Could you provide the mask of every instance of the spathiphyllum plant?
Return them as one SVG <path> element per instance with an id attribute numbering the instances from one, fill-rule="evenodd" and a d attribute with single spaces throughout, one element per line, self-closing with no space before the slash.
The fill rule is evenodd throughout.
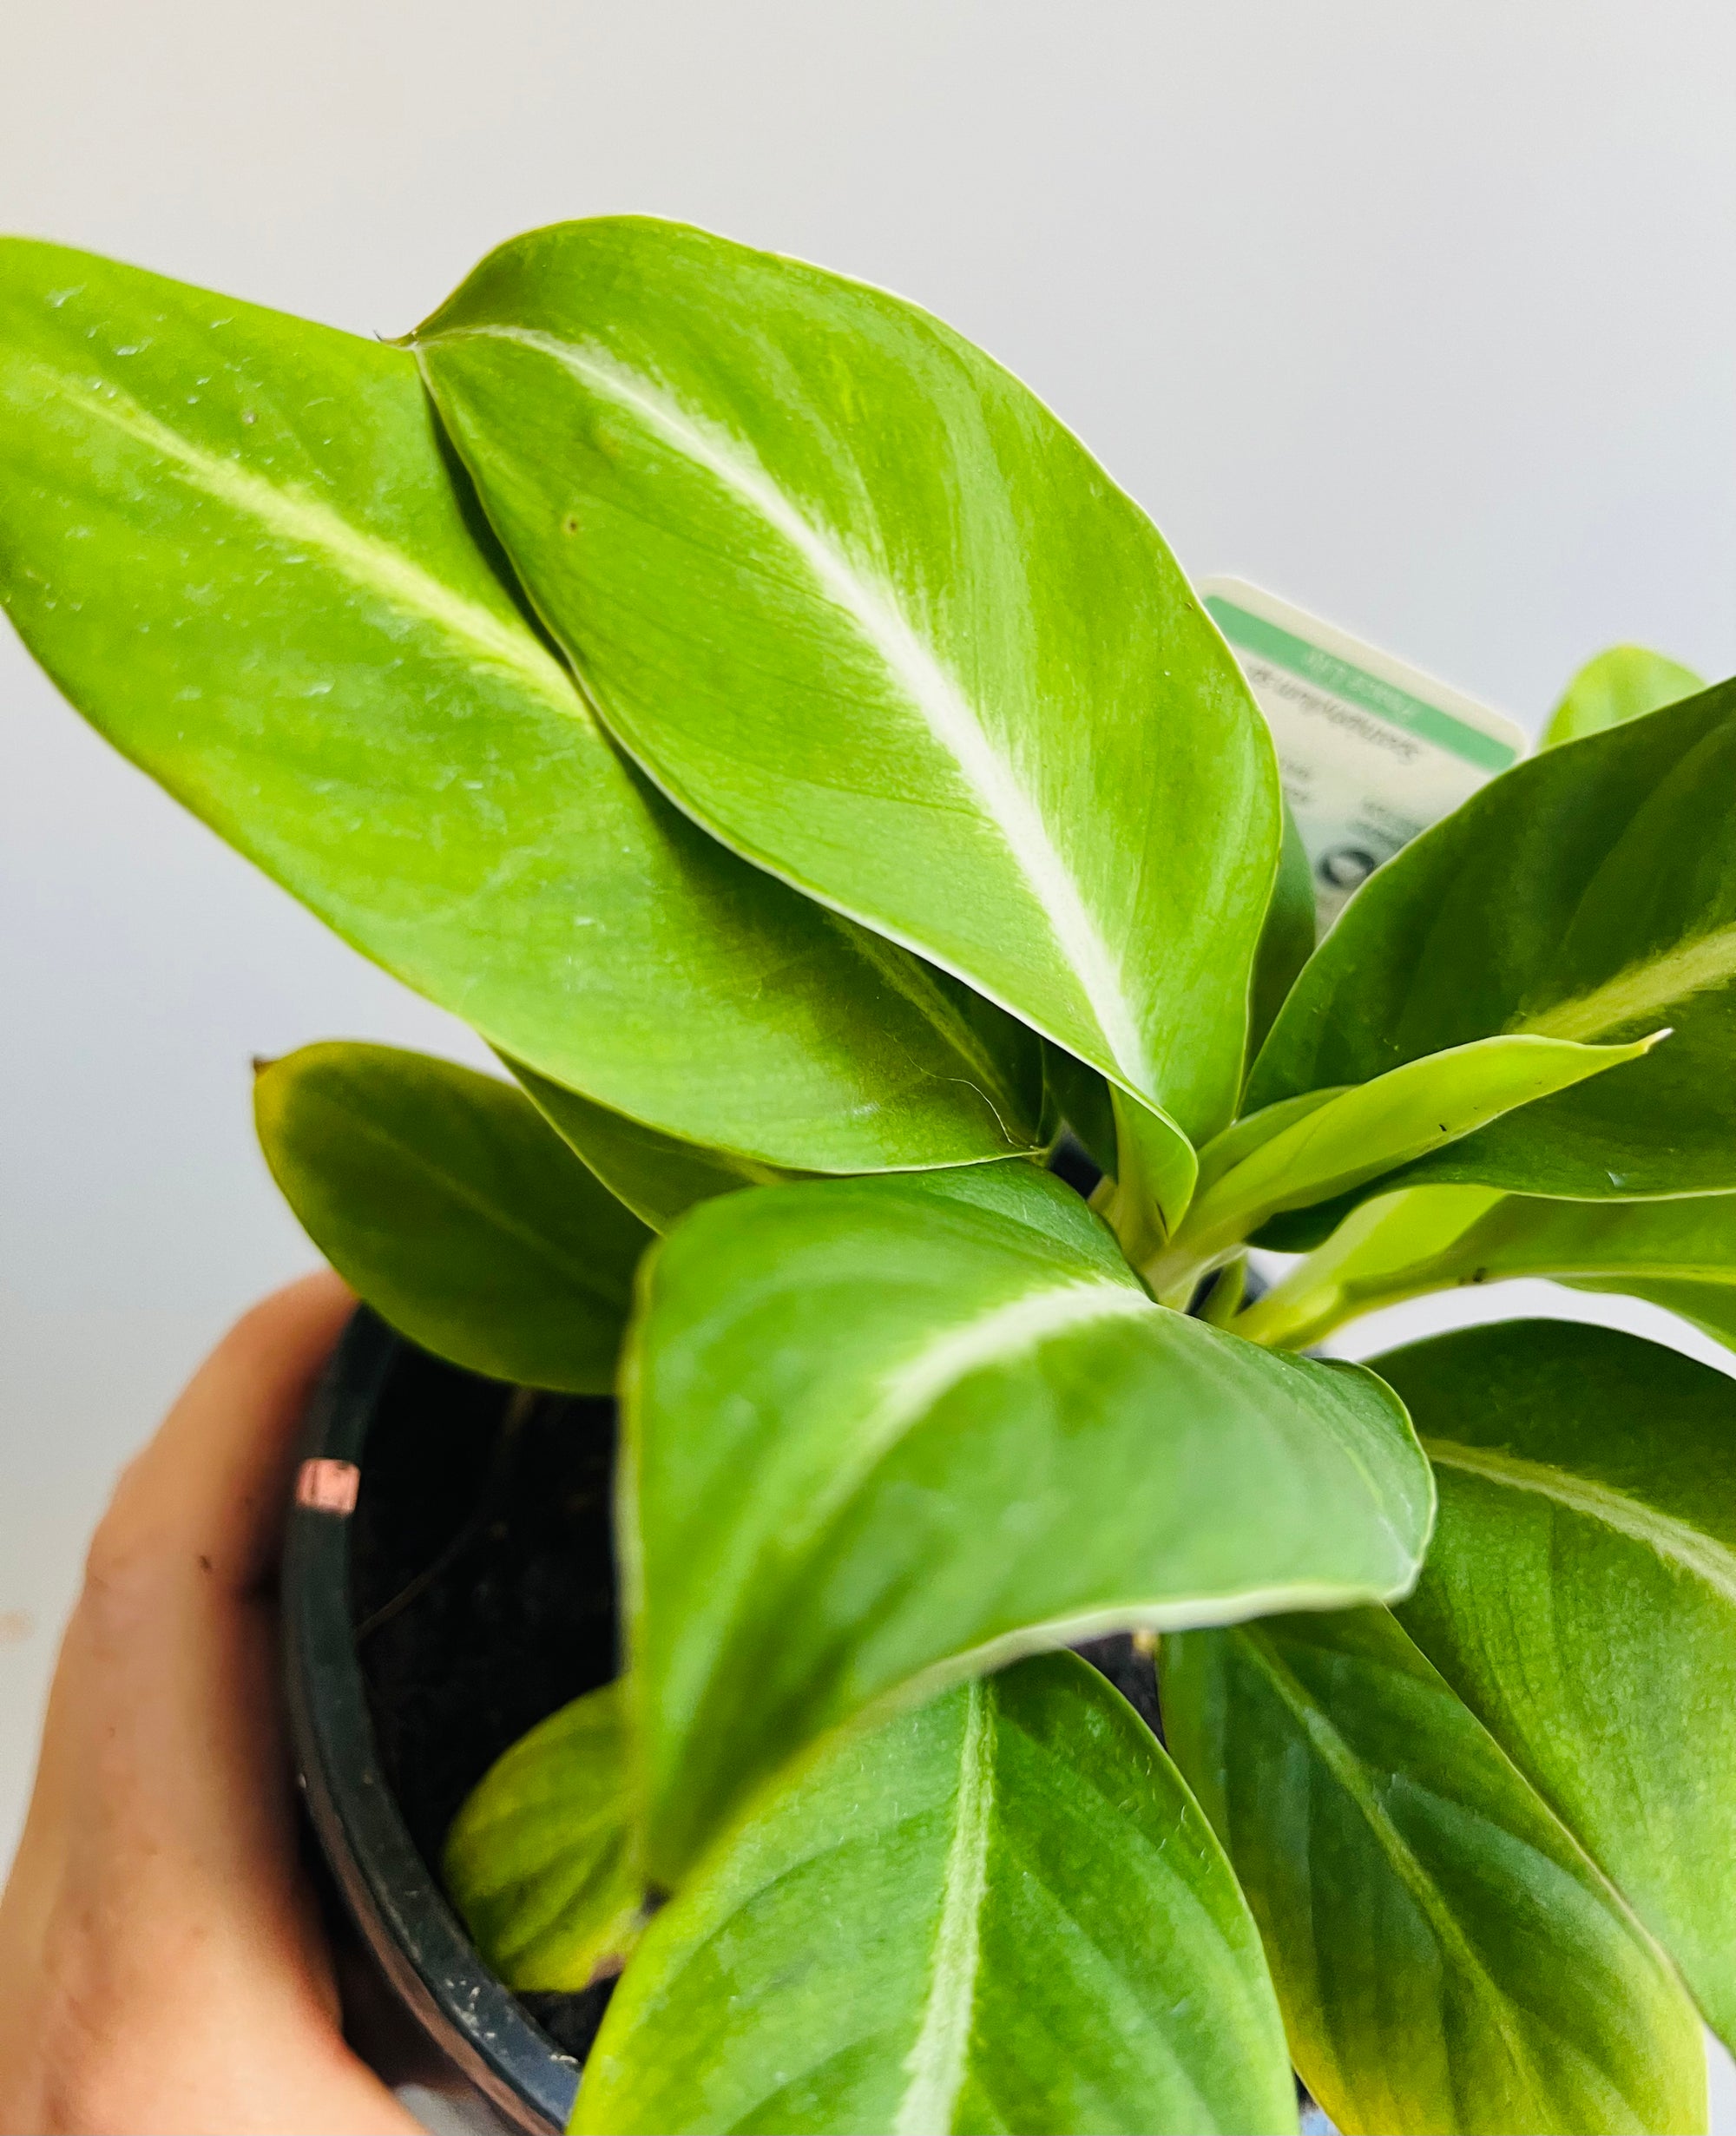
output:
<path id="1" fill-rule="evenodd" d="M 1549 739 L 1372 876 L 1320 945 L 1267 734 L 1234 660 L 1149 520 L 1022 383 L 928 313 L 875 288 L 674 224 L 608 218 L 510 241 L 402 344 L 384 346 L 43 244 L 0 250 L 0 582 L 12 621 L 66 695 L 113 743 L 358 948 L 489 1042 L 498 1077 L 370 1045 L 318 1044 L 264 1069 L 256 1093 L 266 1158 L 311 1236 L 378 1314 L 443 1358 L 529 1387 L 620 1395 L 622 1673 L 531 1732 L 484 1778 L 450 1832 L 444 1876 L 487 1960 L 523 1992 L 621 1975 L 578 2093 L 588 2131 L 1266 2131 L 1296 2127 L 1295 2072 L 1344 2130 L 1687 2131 L 1705 2126 L 1700 2017 L 1736 2043 L 1736 1387 L 1681 1353 L 1590 1324 L 1483 1324 L 1356 1367 L 1304 1354 L 1356 1313 L 1423 1291 L 1528 1273 L 1649 1299 L 1736 1344 L 1736 692 L 1626 649 L 1588 671 Z M 1156 1656 L 1164 1741 L 1074 1646 L 1128 1630 Z M 1047 1164 L 1068 1127 L 1103 1172 L 1089 1202 Z M 1305 1255 L 1263 1296 L 1244 1283 L 1249 1242 Z"/>

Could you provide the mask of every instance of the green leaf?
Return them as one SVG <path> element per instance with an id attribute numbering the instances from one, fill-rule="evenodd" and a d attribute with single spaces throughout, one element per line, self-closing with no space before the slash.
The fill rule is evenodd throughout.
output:
<path id="1" fill-rule="evenodd" d="M 806 1176 L 665 1134 L 550 1082 L 520 1062 L 502 1057 L 543 1118 L 619 1200 L 659 1233 L 694 1203 L 751 1186 L 779 1183 Z"/>
<path id="2" fill-rule="evenodd" d="M 1551 746 L 1624 723 L 1704 690 L 1706 683 L 1697 674 L 1667 656 L 1637 645 L 1614 646 L 1595 657 L 1576 673 L 1551 716 L 1542 739 L 1542 746 Z"/>
<path id="3" fill-rule="evenodd" d="M 575 1992 L 621 1968 L 643 1928 L 645 1892 L 633 1853 L 625 1702 L 619 1679 L 561 1708 L 504 1752 L 464 1802 L 449 1832 L 442 1857 L 445 1883 L 485 1962 L 508 1986 L 520 1992 Z"/>
<path id="4" fill-rule="evenodd" d="M 275 1180 L 316 1245 L 366 1304 L 418 1344 L 467 1369 L 524 1384 L 576 1392 L 609 1393 L 638 1260 L 651 1235 L 562 1144 L 529 1102 L 509 1085 L 449 1062 L 383 1046 L 329 1042 L 310 1046 L 264 1068 L 255 1081 L 255 1116 L 261 1145 Z"/>
<path id="5" fill-rule="evenodd" d="M 917 960 L 791 894 L 700 834 L 620 759 L 563 665 L 522 613 L 461 474 L 455 473 L 409 354 L 55 246 L 0 243 L 0 596 L 27 644 L 69 697 L 114 744 L 365 954 L 548 1077 L 667 1132 L 773 1162 L 824 1170 L 976 1160 L 1033 1145 L 1040 1071 L 1035 1044 L 1003 1017 L 993 1038 Z"/>
<path id="6" fill-rule="evenodd" d="M 1681 2132 L 1706 2127 L 1705 2068 L 1699 2028 L 1674 1975 L 1610 1886 L 1488 1733 L 1384 1611 L 1272 1620 L 1243 1630 L 1166 1639 L 1160 1653 L 1165 1726 L 1173 1753 L 1223 1840 L 1261 1929 L 1298 2068 L 1332 2121 L 1350 2136 L 1417 2132 Z"/>
<path id="7" fill-rule="evenodd" d="M 1514 1196 L 1470 1186 L 1412 1189 L 1366 1205 L 1315 1257 L 1260 1301 L 1238 1329 L 1252 1338 L 1304 1349 L 1352 1316 L 1435 1290 L 1520 1278 L 1547 1278 L 1588 1291 L 1632 1295 L 1675 1312 L 1720 1342 L 1736 1348 L 1736 1197 L 1716 1194 L 1640 1203 L 1582 1203 Z"/>
<path id="8" fill-rule="evenodd" d="M 1402 1614 L 1413 1637 L 1564 1818 L 1675 1960 L 1712 2027 L 1736 2043 L 1736 1884 L 1726 1867 L 1736 1856 L 1736 1388 L 1726 1377 L 1674 1351 L 1608 1329 L 1535 1321 L 1468 1330 L 1391 1354 L 1380 1363 L 1410 1403 L 1437 1470 L 1442 1521 L 1422 1590 Z"/>
<path id="9" fill-rule="evenodd" d="M 643 1721 L 651 1875 L 669 1885 L 751 1786 L 814 1738 L 878 1702 L 1037 1647 L 1125 1627 L 1222 1622 L 1268 1609 L 1381 1600 L 1408 1587 L 1431 1519 L 1430 1481 L 1402 1410 L 1380 1382 L 1358 1370 L 1279 1357 L 1150 1303 L 1085 1204 L 1051 1176 L 1019 1165 L 759 1190 L 704 1204 L 681 1220 L 647 1265 L 624 1373 L 632 1651 Z"/>
<path id="10" fill-rule="evenodd" d="M 1478 1282 L 1480 1262 L 1461 1258 L 1462 1242 L 1489 1210 L 1520 1199 L 1505 1197 L 1497 1190 L 1461 1186 L 1410 1188 L 1381 1195 L 1356 1208 L 1322 1244 L 1235 1321 L 1236 1331 L 1266 1346 L 1305 1350 L 1356 1314 L 1458 1281 Z M 1525 1205 L 1540 1208 L 1599 1206 L 1539 1202 Z"/>
<path id="11" fill-rule="evenodd" d="M 1424 1055 L 1506 1033 L 1582 1042 L 1615 1042 L 1672 1029 L 1673 1036 L 1645 1060 L 1513 1113 L 1408 1168 L 1397 1184 L 1462 1182 L 1575 1199 L 1634 1199 L 1736 1188 L 1736 1081 L 1727 1073 L 1736 1022 L 1736 684 L 1727 684 L 1513 766 L 1385 864 L 1359 891 L 1309 964 L 1280 1013 L 1251 1081 L 1249 1110 L 1307 1091 L 1362 1082 Z"/>
<path id="12" fill-rule="evenodd" d="M 563 224 L 515 240 L 491 254 L 413 338 L 437 402 L 513 562 L 612 730 L 685 810 L 759 865 L 953 971 L 1202 1140 L 1230 1119 L 1245 1055 L 1253 963 L 1279 853 L 1280 802 L 1272 746 L 1237 666 L 1152 524 L 1023 384 L 932 316 L 880 290 L 674 223 L 627 217 Z"/>
<path id="13" fill-rule="evenodd" d="M 586 2068 L 572 2125 L 579 2131 L 638 2131 L 948 2132 L 1294 2131 L 1295 2100 L 1278 2014 L 1253 1924 L 1211 1831 L 1149 1731 L 1115 1691 L 1074 1656 L 1029 1660 L 837 1745 L 758 1804 L 654 1921 L 615 1997 Z"/>
<path id="14" fill-rule="evenodd" d="M 1292 812 L 1284 806 L 1281 856 L 1271 903 L 1259 943 L 1254 968 L 1248 1052 L 1250 1062 L 1256 1056 L 1279 1009 L 1317 944 L 1317 912 L 1312 867 Z"/>
<path id="15" fill-rule="evenodd" d="M 1487 1039 L 1416 1060 L 1346 1090 L 1312 1092 L 1268 1108 L 1274 1131 L 1260 1135 L 1265 1113 L 1239 1122 L 1200 1154 L 1200 1186 L 1166 1255 L 1147 1272 L 1161 1297 L 1179 1271 L 1183 1280 L 1246 1239 L 1273 1215 L 1326 1200 L 1365 1184 L 1510 1112 L 1646 1055 L 1654 1041 L 1645 1038 L 1625 1046 L 1590 1046 L 1567 1041 L 1516 1035 Z"/>
<path id="16" fill-rule="evenodd" d="M 1674 1311 L 1725 1344 L 1736 1347 L 1736 1198 L 1714 1195 L 1648 1203 L 1601 1205 L 1508 1198 L 1453 1244 L 1451 1280 L 1483 1282 L 1520 1276 L 1544 1276 L 1588 1291 L 1631 1294 Z"/>

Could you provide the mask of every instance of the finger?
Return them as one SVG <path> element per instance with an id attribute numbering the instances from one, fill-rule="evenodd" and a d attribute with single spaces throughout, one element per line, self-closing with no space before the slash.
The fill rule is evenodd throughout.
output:
<path id="1" fill-rule="evenodd" d="M 221 1809 L 250 1739 L 213 1745 L 205 1736 L 239 1712 L 257 1712 L 253 1656 L 265 1631 L 247 1597 L 273 1551 L 282 1521 L 297 1417 L 352 1300 L 337 1279 L 322 1273 L 273 1295 L 237 1323 L 195 1375 L 155 1436 L 127 1471 L 90 1546 L 82 1598 L 68 1627 L 48 1712 L 27 1836 L 49 1843 L 24 1851 L 52 1861 L 59 1850 L 51 1838 L 99 1805 L 104 1818 L 176 1826 L 230 1846 L 249 1819 L 245 1804 Z M 246 1791 L 267 1820 L 279 1821 L 274 1784 Z M 254 1831 L 247 1852 L 276 1837 Z"/>
<path id="2" fill-rule="evenodd" d="M 68 1627 L 47 1715 L 32 1824 L 101 1838 L 97 1862 L 129 1858 L 135 1878 L 186 1890 L 236 1889 L 278 1920 L 294 1878 L 286 1841 L 292 1830 L 276 1686 L 273 1610 L 256 1588 L 282 1526 L 298 1418 L 352 1300 L 337 1279 L 321 1275 L 289 1286 L 244 1316 L 202 1365 L 150 1443 L 128 1470 L 89 1548 L 83 1592 Z"/>
<path id="3" fill-rule="evenodd" d="M 249 1592 L 276 1557 L 298 1429 L 316 1380 L 355 1301 L 331 1272 L 320 1272 L 274 1293 L 239 1320 L 197 1372 L 149 1444 L 125 1472 L 92 1553 L 99 1563 L 134 1562 L 141 1555 L 200 1576 L 212 1599 Z"/>
<path id="4" fill-rule="evenodd" d="M 68 1629 L 50 1705 L 36 1796 L 0 1920 L 0 1982 L 17 2024 L 0 2011 L 0 2076 L 32 2039 L 45 2082 L 81 2086 L 70 2125 L 185 2128 L 413 2126 L 343 2047 L 325 1956 L 297 1869 L 272 1605 L 254 1587 L 282 1521 L 298 1419 L 352 1301 L 333 1278 L 293 1285 L 246 1316 L 207 1362 L 125 1478 L 92 1549 L 85 1591 Z"/>

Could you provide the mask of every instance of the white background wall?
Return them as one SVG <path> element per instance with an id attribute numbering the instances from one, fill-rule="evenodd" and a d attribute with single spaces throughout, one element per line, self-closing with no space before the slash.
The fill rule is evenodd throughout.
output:
<path id="1" fill-rule="evenodd" d="M 1240 570 L 1536 724 L 1569 669 L 1614 637 L 1649 640 L 1714 675 L 1736 668 L 1736 131 L 1730 120 L 1736 12 L 1711 0 L 283 0 L 268 7 L 228 0 L 23 0 L 5 10 L 0 76 L 0 227 L 86 246 L 364 332 L 403 332 L 498 238 L 548 220 L 629 207 L 686 217 L 882 281 L 937 308 L 1029 378 L 1153 512 L 1193 570 Z M 464 1035 L 346 952 L 85 732 L 9 637 L 0 654 L 0 1857 L 16 1820 L 57 1623 L 112 1472 L 228 1317 L 311 1258 L 253 1152 L 247 1061 L 323 1035 L 372 1035 L 464 1053 Z M 1534 1285 L 1476 1308 L 1578 1309 L 1566 1294 Z"/>

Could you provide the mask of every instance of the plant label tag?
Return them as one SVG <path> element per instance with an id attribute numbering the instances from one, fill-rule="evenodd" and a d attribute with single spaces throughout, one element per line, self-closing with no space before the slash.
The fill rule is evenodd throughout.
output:
<path id="1" fill-rule="evenodd" d="M 1243 581 L 1218 576 L 1200 582 L 1203 602 L 1235 654 L 1274 737 L 1285 793 L 1312 868 L 1318 923 L 1324 933 L 1358 885 L 1382 863 L 1527 752 L 1528 738 L 1516 723 L 1424 673 Z"/>

